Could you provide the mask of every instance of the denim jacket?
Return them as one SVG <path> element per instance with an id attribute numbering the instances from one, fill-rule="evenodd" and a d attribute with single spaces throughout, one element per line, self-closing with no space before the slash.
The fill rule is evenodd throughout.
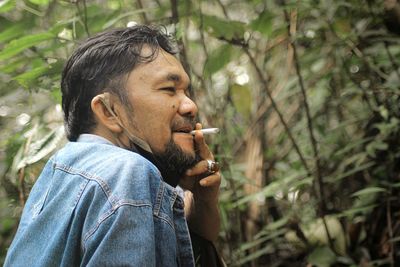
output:
<path id="1" fill-rule="evenodd" d="M 8 251 L 5 266 L 194 266 L 193 255 L 190 237 L 184 213 L 183 200 L 176 189 L 163 182 L 160 173 L 154 165 L 138 154 L 115 146 L 99 136 L 84 134 L 75 142 L 69 142 L 48 161 L 32 190 L 24 209 L 16 235 Z"/>

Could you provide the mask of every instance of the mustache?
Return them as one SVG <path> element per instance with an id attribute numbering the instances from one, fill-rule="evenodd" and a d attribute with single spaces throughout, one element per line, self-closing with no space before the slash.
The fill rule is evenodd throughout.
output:
<path id="1" fill-rule="evenodd" d="M 196 122 L 195 118 L 189 117 L 181 117 L 173 121 L 172 125 L 172 129 L 174 130 L 179 129 L 185 127 L 191 127 L 192 130 L 195 129 Z"/>

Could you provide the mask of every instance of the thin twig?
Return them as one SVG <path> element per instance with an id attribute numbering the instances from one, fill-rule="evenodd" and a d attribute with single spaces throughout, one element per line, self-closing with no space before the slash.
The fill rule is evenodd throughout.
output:
<path id="1" fill-rule="evenodd" d="M 86 0 L 83 0 L 84 12 L 84 22 L 85 30 L 88 36 L 90 36 L 89 27 L 88 29 L 88 24 L 87 9 Z"/>
<path id="2" fill-rule="evenodd" d="M 155 0 L 155 1 L 160 9 L 161 5 L 162 6 L 160 1 L 159 0 Z"/>
<path id="3" fill-rule="evenodd" d="M 386 210 L 387 224 L 389 237 L 388 241 L 390 245 L 390 253 L 389 257 L 390 261 L 390 266 L 393 267 L 394 267 L 394 250 L 395 246 L 393 244 L 393 240 L 392 242 L 393 236 L 393 231 L 391 213 L 391 209 L 390 198 L 389 196 L 386 202 Z"/>
<path id="4" fill-rule="evenodd" d="M 390 61 L 392 65 L 394 70 L 396 73 L 399 79 L 400 79 L 399 65 L 398 65 L 389 49 L 388 41 L 387 43 L 386 40 L 384 43 L 386 52 L 388 55 Z"/>
<path id="5" fill-rule="evenodd" d="M 149 24 L 149 21 L 146 15 L 146 13 L 147 12 L 143 11 L 144 7 L 142 1 L 140 0 L 135 1 L 137 2 L 137 5 L 140 10 L 142 10 L 142 12 L 140 12 L 140 13 L 142 17 L 142 19 L 145 24 Z"/>
<path id="6" fill-rule="evenodd" d="M 357 57 L 361 59 L 368 72 L 370 73 L 370 77 L 376 77 L 375 73 L 376 74 L 382 78 L 382 74 L 379 70 L 375 70 L 375 72 L 374 73 L 370 63 L 367 59 L 367 58 L 360 49 L 357 48 L 356 44 L 349 40 L 344 40 L 340 38 L 332 24 L 332 23 L 328 22 L 327 25 L 334 37 L 340 41 L 345 43 L 349 48 L 353 54 Z M 370 88 L 373 94 L 375 102 L 376 102 L 377 106 L 383 105 L 382 104 L 376 91 L 374 87 L 371 84 Z M 371 82 L 372 84 L 372 80 L 371 78 Z"/>
<path id="7" fill-rule="evenodd" d="M 204 21 L 203 16 L 201 3 L 202 3 L 201 1 L 199 5 L 200 19 L 200 23 L 199 27 L 200 29 L 200 37 L 203 50 L 206 56 L 207 59 L 209 55 L 207 49 L 205 42 L 204 31 L 203 32 Z"/>
<path id="8" fill-rule="evenodd" d="M 222 0 L 217 0 L 217 2 L 221 8 L 225 17 L 229 19 L 229 16 L 225 7 L 221 1 Z"/>
<path id="9" fill-rule="evenodd" d="M 373 111 L 374 111 L 374 108 L 373 108 L 371 103 L 368 97 L 368 95 L 366 91 L 354 78 L 349 71 L 349 67 L 344 58 L 343 59 L 343 63 L 345 67 L 345 71 L 344 72 L 345 74 L 349 79 L 352 83 L 360 89 L 362 93 L 362 97 L 367 104 L 370 110 Z"/>
<path id="10" fill-rule="evenodd" d="M 291 19 L 289 14 L 285 8 L 283 8 L 284 17 L 287 24 L 287 32 L 289 37 L 289 41 L 291 46 L 293 50 L 293 54 L 296 72 L 298 79 L 301 91 L 303 97 L 303 101 L 305 109 L 310 140 L 313 151 L 315 163 L 316 171 L 316 177 L 318 188 L 317 192 L 319 192 L 320 212 L 320 216 L 323 222 L 331 249 L 335 252 L 333 240 L 330 234 L 329 229 L 325 217 L 327 210 L 326 199 L 322 177 L 320 160 L 319 153 L 317 146 L 317 142 L 314 133 L 313 127 L 313 123 L 309 106 L 305 87 L 303 77 L 301 73 L 301 68 L 297 52 L 297 48 L 295 40 L 291 28 Z M 282 0 L 281 4 L 285 5 L 285 0 Z"/>
<path id="11" fill-rule="evenodd" d="M 309 106 L 303 77 L 301 73 L 301 68 L 297 52 L 297 48 L 294 37 L 290 29 L 291 21 L 288 13 L 284 8 L 284 13 L 285 19 L 288 25 L 287 32 L 288 32 L 289 40 L 291 46 L 293 50 L 293 54 L 296 72 L 298 79 L 301 91 L 303 97 L 303 101 L 305 109 L 309 134 L 314 156 L 316 171 L 317 180 L 319 188 L 320 199 L 322 206 L 322 211 L 324 216 L 326 211 L 326 202 L 323 184 L 321 170 L 319 152 L 317 146 L 317 142 L 314 133 L 313 127 L 313 123 Z"/>
<path id="12" fill-rule="evenodd" d="M 88 28 L 87 11 L 86 0 L 83 0 L 84 12 L 83 17 L 79 5 L 79 1 L 77 1 L 75 2 L 78 12 L 78 13 L 81 18 L 82 19 L 85 31 L 88 37 L 90 36 L 89 28 Z"/>
<path id="13" fill-rule="evenodd" d="M 19 184 L 18 188 L 19 194 L 19 198 L 21 206 L 24 206 L 25 204 L 26 198 L 25 191 L 25 178 L 24 180 L 25 174 L 25 169 L 23 166 L 18 172 L 18 178 Z"/>
<path id="14" fill-rule="evenodd" d="M 184 44 L 182 40 L 183 39 L 178 39 L 176 40 L 179 48 L 179 51 L 180 59 L 184 68 L 190 77 L 190 66 L 188 62 L 188 61 Z M 178 4 L 177 0 L 170 0 L 172 17 L 171 16 L 171 20 L 175 27 L 175 33 L 176 35 L 177 24 L 179 23 L 179 19 Z"/>
<path id="15" fill-rule="evenodd" d="M 294 147 L 296 152 L 298 155 L 302 164 L 306 170 L 308 174 L 311 174 L 311 172 L 302 153 L 293 136 L 292 133 L 285 120 L 270 91 L 268 87 L 268 83 L 254 58 L 249 51 L 247 47 L 242 47 L 244 51 L 247 55 L 249 58 L 251 63 L 255 69 L 258 76 L 270 101 L 273 108 L 277 114 L 281 122 L 284 127 L 286 132 Z"/>

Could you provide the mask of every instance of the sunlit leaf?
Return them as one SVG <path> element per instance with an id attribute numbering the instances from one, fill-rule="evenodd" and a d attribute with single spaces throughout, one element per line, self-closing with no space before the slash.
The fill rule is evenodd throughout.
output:
<path id="1" fill-rule="evenodd" d="M 218 71 L 223 68 L 226 64 L 230 62 L 233 54 L 233 49 L 231 45 L 226 44 L 213 51 L 211 55 L 208 57 L 204 67 L 204 73 L 206 76 L 210 76 Z"/>
<path id="2" fill-rule="evenodd" d="M 242 114 L 246 119 L 250 118 L 252 105 L 252 99 L 251 92 L 249 87 L 245 85 L 243 85 L 235 84 L 231 86 L 230 91 L 233 103 L 235 106 L 238 112 Z"/>
<path id="3" fill-rule="evenodd" d="M 273 28 L 273 18 L 275 17 L 274 14 L 270 13 L 270 12 L 266 10 L 262 12 L 257 18 L 250 22 L 250 27 L 255 31 L 257 31 L 268 37 L 271 35 Z"/>
<path id="4" fill-rule="evenodd" d="M 351 32 L 352 28 L 350 21 L 350 19 L 346 18 L 339 18 L 334 21 L 333 27 L 338 35 L 339 36 L 342 38 L 347 38 Z"/>
<path id="5" fill-rule="evenodd" d="M 364 214 L 368 213 L 374 209 L 374 208 L 378 206 L 377 204 L 368 205 L 368 206 L 352 208 L 344 210 L 339 216 L 345 216 L 349 217 L 358 214 Z"/>
<path id="6" fill-rule="evenodd" d="M 63 64 L 60 62 L 55 62 L 57 63 L 41 66 L 40 66 L 15 77 L 13 78 L 16 80 L 23 86 L 26 88 L 30 87 L 31 83 L 36 82 L 38 78 L 43 76 L 45 75 L 50 76 L 51 74 L 60 72 Z"/>
<path id="7" fill-rule="evenodd" d="M 388 191 L 384 188 L 378 187 L 369 187 L 358 191 L 352 194 L 353 197 L 357 197 L 362 195 L 378 193 L 384 192 Z"/>
<path id="8" fill-rule="evenodd" d="M 34 4 L 41 5 L 48 5 L 49 1 L 50 0 L 30 0 L 28 1 Z"/>
<path id="9" fill-rule="evenodd" d="M 232 20 L 225 20 L 216 16 L 203 15 L 203 25 L 206 30 L 211 34 L 216 37 L 220 38 L 224 38 L 228 40 L 237 39 L 242 39 L 244 35 L 245 29 L 245 24 L 241 22 Z"/>
<path id="10" fill-rule="evenodd" d="M 315 248 L 311 254 L 307 257 L 309 264 L 310 262 L 313 266 L 322 267 L 329 267 L 333 265 L 336 261 L 336 256 L 334 252 L 327 246 L 322 246 L 324 247 L 319 247 Z"/>
<path id="11" fill-rule="evenodd" d="M 28 165 L 33 164 L 44 158 L 50 154 L 57 146 L 57 144 L 61 141 L 64 136 L 64 127 L 60 127 L 50 132 L 44 136 L 40 139 L 29 145 L 29 146 L 25 151 L 21 159 L 17 162 L 16 169 L 21 169 Z"/>
<path id="12" fill-rule="evenodd" d="M 22 51 L 45 41 L 53 39 L 55 36 L 52 34 L 45 32 L 44 33 L 40 33 L 21 37 L 18 39 L 11 41 L 0 53 L 0 60 L 4 60 L 16 55 Z"/>
<path id="13" fill-rule="evenodd" d="M 242 265 L 261 256 L 266 254 L 273 253 L 274 251 L 274 249 L 272 245 L 270 244 L 266 244 L 261 248 L 257 249 L 255 252 L 251 253 L 247 256 L 240 259 L 237 263 L 238 265 Z"/>
<path id="14" fill-rule="evenodd" d="M 3 13 L 8 12 L 15 8 L 16 2 L 16 0 L 4 0 L 0 1 L 0 13 Z"/>
<path id="15" fill-rule="evenodd" d="M 324 179 L 327 182 L 335 182 L 339 180 L 343 179 L 350 176 L 351 175 L 369 168 L 375 165 L 376 163 L 372 161 L 373 162 L 368 162 L 359 166 L 356 167 L 348 171 L 341 173 L 340 173 L 333 177 L 328 177 Z"/>
<path id="16" fill-rule="evenodd" d="M 26 88 L 29 88 L 30 84 L 31 83 L 39 77 L 47 73 L 48 69 L 48 66 L 42 66 L 26 72 L 22 74 L 15 77 L 14 79 L 17 80 L 20 84 Z"/>
<path id="17" fill-rule="evenodd" d="M 21 23 L 18 23 L 6 28 L 6 29 L 1 32 L 0 33 L 0 42 L 5 42 L 15 38 L 23 34 L 24 30 L 26 26 Z"/>

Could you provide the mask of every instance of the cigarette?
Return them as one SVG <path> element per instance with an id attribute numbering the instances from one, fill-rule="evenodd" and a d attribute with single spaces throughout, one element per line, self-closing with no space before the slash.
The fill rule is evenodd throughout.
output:
<path id="1" fill-rule="evenodd" d="M 190 134 L 195 135 L 196 132 L 199 131 L 203 133 L 204 135 L 211 134 L 215 134 L 219 132 L 219 128 L 207 128 L 199 130 L 194 130 L 190 132 Z"/>

